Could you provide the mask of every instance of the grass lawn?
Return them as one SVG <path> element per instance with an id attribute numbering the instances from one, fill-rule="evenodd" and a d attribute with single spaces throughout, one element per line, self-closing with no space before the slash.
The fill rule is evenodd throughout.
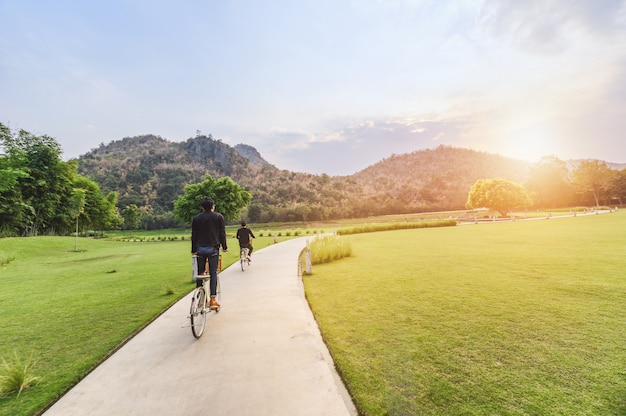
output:
<path id="1" fill-rule="evenodd" d="M 336 262 L 314 266 L 312 275 L 304 277 L 306 294 L 336 363 L 362 415 L 626 415 L 626 211 L 610 214 L 575 218 L 383 232 L 348 236 L 354 256 Z"/>
<path id="2" fill-rule="evenodd" d="M 0 361 L 15 361 L 16 356 L 23 361 L 32 363 L 34 374 L 42 380 L 34 387 L 24 390 L 17 399 L 15 394 L 0 399 L 0 416 L 33 415 L 77 382 L 117 345 L 194 288 L 191 278 L 190 241 L 127 242 L 87 239 L 78 239 L 78 251 L 74 251 L 75 238 L 71 237 L 0 238 Z M 222 256 L 224 267 L 238 259 L 238 245 L 235 239 L 229 238 L 230 251 Z M 272 237 L 254 239 L 255 250 L 273 243 Z M 181 337 L 190 335 L 181 329 Z"/>

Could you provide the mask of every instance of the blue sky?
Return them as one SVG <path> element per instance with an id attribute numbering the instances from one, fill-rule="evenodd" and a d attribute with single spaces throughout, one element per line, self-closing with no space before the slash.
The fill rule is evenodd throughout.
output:
<path id="1" fill-rule="evenodd" d="M 311 173 L 352 174 L 391 155 L 444 145 L 463 147 L 534 161 L 547 154 L 563 158 L 596 158 L 626 164 L 626 0 L 329 0 L 299 1 L 119 0 L 95 1 L 0 0 L 0 122 L 12 128 L 55 137 L 64 150 L 64 158 L 76 157 L 104 143 L 136 135 L 155 134 L 171 141 L 185 141 L 200 131 L 233 146 L 241 142 L 256 147 L 263 157 L 278 168 Z"/>

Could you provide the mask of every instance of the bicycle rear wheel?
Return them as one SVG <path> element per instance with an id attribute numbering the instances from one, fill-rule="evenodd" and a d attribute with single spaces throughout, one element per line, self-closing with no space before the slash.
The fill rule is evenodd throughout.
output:
<path id="1" fill-rule="evenodd" d="M 243 248 L 240 252 L 240 260 L 241 270 L 244 271 L 245 271 L 245 267 L 250 264 L 249 263 L 247 260 L 248 254 L 248 250 L 247 248 Z"/>
<path id="2" fill-rule="evenodd" d="M 205 291 L 203 287 L 198 287 L 194 292 L 191 304 L 190 313 L 191 328 L 193 336 L 198 339 L 201 337 L 204 331 L 206 323 L 206 316 L 207 312 L 205 308 L 206 300 L 206 295 Z"/>

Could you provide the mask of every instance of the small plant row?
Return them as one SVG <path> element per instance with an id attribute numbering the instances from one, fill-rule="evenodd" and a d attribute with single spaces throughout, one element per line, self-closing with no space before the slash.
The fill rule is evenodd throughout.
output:
<path id="1" fill-rule="evenodd" d="M 171 241 L 175 241 L 179 240 L 184 241 L 191 237 L 181 236 L 153 236 L 149 237 L 145 236 L 137 236 L 135 237 L 117 237 L 112 239 L 117 241 L 130 242 L 148 242 Z"/>
<path id="2" fill-rule="evenodd" d="M 317 234 L 319 230 L 308 230 L 310 229 L 302 230 L 276 230 L 275 231 L 269 230 L 262 230 L 257 233 L 260 238 L 266 236 L 271 237 L 275 236 L 277 237 L 288 236 L 286 237 L 294 236 L 309 235 L 313 234 L 313 235 Z M 320 233 L 324 231 L 319 231 Z"/>
<path id="3" fill-rule="evenodd" d="M 394 223 L 376 224 L 369 224 L 339 229 L 335 232 L 339 235 L 345 235 L 365 233 L 408 229 L 431 228 L 440 227 L 457 226 L 457 220 L 438 220 L 440 221 L 420 222 Z"/>

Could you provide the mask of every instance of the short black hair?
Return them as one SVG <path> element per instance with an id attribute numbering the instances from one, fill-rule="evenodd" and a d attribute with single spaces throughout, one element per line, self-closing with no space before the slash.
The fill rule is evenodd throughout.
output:
<path id="1" fill-rule="evenodd" d="M 207 198 L 202 201 L 201 205 L 205 211 L 209 211 L 215 206 L 215 202 L 211 198 Z"/>
<path id="2" fill-rule="evenodd" d="M 246 226 L 246 222 L 244 221 L 242 221 L 241 224 L 241 226 Z"/>

